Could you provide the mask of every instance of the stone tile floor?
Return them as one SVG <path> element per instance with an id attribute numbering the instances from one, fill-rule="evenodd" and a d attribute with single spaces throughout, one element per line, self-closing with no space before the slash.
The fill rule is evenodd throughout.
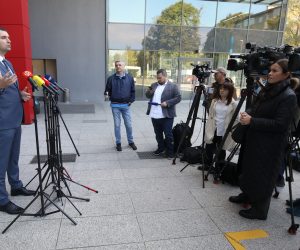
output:
<path id="1" fill-rule="evenodd" d="M 64 166 L 75 181 L 98 190 L 99 194 L 92 192 L 76 184 L 67 181 L 74 196 L 89 198 L 90 202 L 71 199 L 75 206 L 82 212 L 81 216 L 66 199 L 55 203 L 77 222 L 76 226 L 60 212 L 42 217 L 33 217 L 23 216 L 16 221 L 5 234 L 0 234 L 0 249 L 6 250 L 11 249 L 98 249 L 102 250 L 129 249 L 234 249 L 223 235 L 227 232 L 260 229 L 264 230 L 269 234 L 268 238 L 245 240 L 241 243 L 248 249 L 300 249 L 299 231 L 297 236 L 292 236 L 287 233 L 290 223 L 290 217 L 285 211 L 285 201 L 288 197 L 288 187 L 281 189 L 279 199 L 272 201 L 268 219 L 264 221 L 250 221 L 240 217 L 237 212 L 242 208 L 228 202 L 228 196 L 240 193 L 238 188 L 223 184 L 215 185 L 211 179 L 205 183 L 206 187 L 202 189 L 202 173 L 194 167 L 189 167 L 180 174 L 179 170 L 185 165 L 177 160 L 177 165 L 171 165 L 172 161 L 163 158 L 144 160 L 139 159 L 137 154 L 127 146 L 125 130 L 122 126 L 123 152 L 116 152 L 114 146 L 113 121 L 108 103 L 97 105 L 95 114 L 62 114 L 80 154 L 75 163 L 65 163 Z M 132 115 L 134 136 L 138 151 L 153 151 L 157 148 L 150 118 L 145 115 L 147 102 L 137 101 L 132 106 Z M 28 164 L 36 153 L 34 126 L 23 126 L 22 146 L 20 159 L 21 177 L 25 184 L 36 174 L 36 164 Z M 74 149 L 64 127 L 61 122 L 61 137 L 63 153 L 75 153 Z M 46 154 L 44 117 L 39 114 L 39 132 L 41 153 Z M 190 102 L 184 101 L 177 108 L 178 116 L 174 122 L 186 121 Z M 202 123 L 197 121 L 192 141 L 194 145 L 200 145 L 202 136 Z M 0 227 L 1 231 L 13 220 L 14 216 L 0 213 Z M 295 196 L 300 198 L 300 174 L 296 172 L 293 190 Z M 12 197 L 13 201 L 20 205 L 25 206 L 31 201 L 31 197 Z M 40 208 L 40 198 L 29 207 L 28 212 L 36 213 Z M 37 178 L 29 186 L 34 190 L 37 186 Z M 49 206 L 46 211 L 54 211 L 53 206 Z M 300 219 L 296 217 L 296 222 L 300 224 Z M 198 117 L 202 116 L 201 110 Z"/>

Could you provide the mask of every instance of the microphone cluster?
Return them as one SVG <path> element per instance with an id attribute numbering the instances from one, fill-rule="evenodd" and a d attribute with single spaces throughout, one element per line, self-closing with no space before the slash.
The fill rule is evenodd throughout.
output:
<path id="1" fill-rule="evenodd" d="M 59 85 L 52 76 L 48 75 L 42 76 L 37 75 L 33 75 L 30 71 L 24 71 L 22 74 L 22 75 L 25 79 L 29 81 L 30 84 L 32 85 L 33 89 L 37 90 L 41 87 L 48 93 L 52 95 L 59 95 L 59 91 L 60 89 L 63 93 L 64 92 L 66 91 L 60 86 Z"/>

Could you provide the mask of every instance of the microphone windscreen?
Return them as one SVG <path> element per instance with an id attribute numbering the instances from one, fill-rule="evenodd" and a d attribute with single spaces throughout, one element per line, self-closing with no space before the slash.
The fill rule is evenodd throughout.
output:
<path id="1" fill-rule="evenodd" d="M 46 74 L 45 73 L 45 78 L 50 82 L 54 84 L 56 83 L 55 79 L 50 75 Z"/>
<path id="2" fill-rule="evenodd" d="M 45 84 L 44 80 L 39 77 L 38 75 L 34 75 L 33 78 L 33 79 L 36 83 L 38 86 L 43 86 Z"/>
<path id="3" fill-rule="evenodd" d="M 29 71 L 24 71 L 23 73 L 22 71 L 22 76 L 26 78 L 31 77 L 33 76 L 31 72 Z"/>

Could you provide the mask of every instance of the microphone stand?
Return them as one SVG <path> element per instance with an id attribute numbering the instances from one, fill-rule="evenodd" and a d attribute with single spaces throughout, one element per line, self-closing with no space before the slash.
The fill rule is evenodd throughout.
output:
<path id="1" fill-rule="evenodd" d="M 38 163 L 37 172 L 39 183 L 37 191 L 34 198 L 24 209 L 24 211 L 17 215 L 13 221 L 2 231 L 2 234 L 4 234 L 17 220 L 20 216 L 39 216 L 43 217 L 46 215 L 52 214 L 54 213 L 61 212 L 75 225 L 77 225 L 77 223 L 59 207 L 51 200 L 49 195 L 48 194 L 44 192 L 41 171 L 42 171 L 40 161 L 39 139 L 38 134 L 38 129 L 36 111 L 34 107 L 33 109 L 34 113 L 34 117 L 35 135 L 36 141 L 37 159 Z M 41 200 L 41 208 L 39 213 L 31 214 L 25 214 L 25 212 L 39 197 Z M 48 213 L 45 213 L 45 207 L 44 198 L 56 207 L 57 209 L 58 210 L 54 211 Z M 31 83 L 33 95 L 33 103 L 35 103 L 35 100 L 34 91 L 37 87 L 30 82 L 32 81 L 28 81 Z"/>

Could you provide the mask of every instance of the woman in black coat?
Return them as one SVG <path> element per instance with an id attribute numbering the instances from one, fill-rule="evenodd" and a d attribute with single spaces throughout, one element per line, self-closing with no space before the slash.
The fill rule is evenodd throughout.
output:
<path id="1" fill-rule="evenodd" d="M 251 204 L 251 208 L 247 210 L 242 210 L 238 213 L 243 217 L 250 219 L 257 219 L 266 220 L 272 195 L 282 162 L 287 144 L 287 139 L 290 126 L 296 106 L 296 96 L 290 86 L 288 67 L 288 60 L 282 59 L 271 65 L 268 77 L 268 85 L 260 92 L 256 101 L 250 111 L 242 112 L 240 116 L 240 123 L 248 127 L 245 140 L 242 162 L 242 173 L 240 177 L 240 186 L 242 194 L 230 197 L 229 200 L 235 203 L 242 203 L 247 202 Z"/>

